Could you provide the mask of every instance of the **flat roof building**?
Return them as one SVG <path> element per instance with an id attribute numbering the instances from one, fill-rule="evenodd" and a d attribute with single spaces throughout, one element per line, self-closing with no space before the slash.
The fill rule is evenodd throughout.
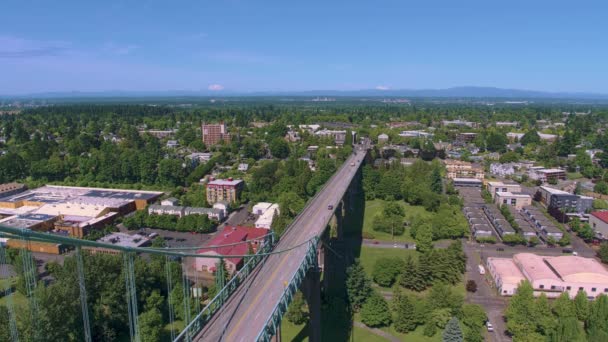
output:
<path id="1" fill-rule="evenodd" d="M 203 143 L 208 146 L 212 146 L 217 144 L 221 141 L 230 142 L 230 136 L 223 121 L 218 124 L 206 124 L 204 122 L 201 126 L 202 138 Z"/>
<path id="2" fill-rule="evenodd" d="M 494 195 L 495 200 L 494 203 L 498 205 L 502 205 L 504 204 L 512 206 L 518 209 L 522 208 L 522 207 L 531 205 L 533 199 L 529 195 L 521 193 L 501 192 L 496 192 Z"/>
<path id="3" fill-rule="evenodd" d="M 555 298 L 564 292 L 568 293 L 570 298 L 574 298 L 579 291 L 584 290 L 589 298 L 594 298 L 602 294 L 608 294 L 608 270 L 595 259 L 576 256 L 559 256 L 555 257 L 541 256 L 530 253 L 520 253 L 514 255 L 512 259 L 502 258 L 488 258 L 488 267 L 502 295 L 513 295 L 512 287 L 514 283 L 519 284 L 522 276 L 532 284 L 536 296 L 544 293 L 550 298 Z M 506 278 L 509 285 L 504 287 Z"/>
<path id="4" fill-rule="evenodd" d="M 244 186 L 243 180 L 237 179 L 227 178 L 229 179 L 211 179 L 206 185 L 206 195 L 208 204 L 213 204 L 219 201 L 225 201 L 230 203 L 234 203 L 240 198 L 240 194 Z"/>

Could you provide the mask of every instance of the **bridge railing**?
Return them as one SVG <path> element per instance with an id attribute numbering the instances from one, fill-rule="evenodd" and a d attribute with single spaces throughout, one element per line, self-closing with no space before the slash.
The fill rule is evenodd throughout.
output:
<path id="1" fill-rule="evenodd" d="M 303 281 L 309 269 L 317 267 L 317 248 L 318 238 L 316 237 L 310 240 L 305 258 L 286 286 L 282 294 L 275 304 L 272 313 L 265 323 L 263 328 L 255 339 L 258 342 L 268 342 L 276 335 L 278 328 L 281 324 L 282 318 L 287 311 L 288 307 Z"/>
<path id="2" fill-rule="evenodd" d="M 222 306 L 225 302 L 247 278 L 259 263 L 265 259 L 267 253 L 272 250 L 272 237 L 270 237 L 261 249 L 254 255 L 249 258 L 241 269 L 231 277 L 231 278 L 226 284 L 215 296 L 182 331 L 173 341 L 191 341 L 192 339 Z"/>

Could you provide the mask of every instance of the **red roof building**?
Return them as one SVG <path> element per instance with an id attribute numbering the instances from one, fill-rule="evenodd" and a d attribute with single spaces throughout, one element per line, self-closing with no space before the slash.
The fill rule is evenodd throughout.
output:
<path id="1" fill-rule="evenodd" d="M 249 245 L 251 245 L 255 253 L 259 246 L 263 241 L 264 236 L 268 234 L 268 230 L 259 228 L 238 226 L 225 226 L 225 228 L 206 243 L 204 247 L 198 250 L 196 254 L 207 255 L 216 255 L 235 256 L 233 257 L 228 257 L 224 259 L 226 267 L 230 273 L 233 273 L 242 267 L 244 261 L 242 255 L 246 255 L 249 250 Z M 215 272 L 217 262 L 220 260 L 216 258 L 202 258 L 196 258 L 196 269 L 202 271 L 211 272 Z M 243 241 L 254 240 L 247 243 Z"/>

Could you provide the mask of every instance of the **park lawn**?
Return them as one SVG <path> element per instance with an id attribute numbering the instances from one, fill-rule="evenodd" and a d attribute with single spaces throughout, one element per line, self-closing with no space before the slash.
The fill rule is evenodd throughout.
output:
<path id="1" fill-rule="evenodd" d="M 354 326 L 353 329 L 352 336 L 352 340 L 358 342 L 382 342 L 389 341 L 383 337 L 377 335 L 365 329 Z"/>
<path id="2" fill-rule="evenodd" d="M 375 216 L 381 214 L 386 201 L 378 199 L 365 202 L 365 207 L 363 227 L 363 233 L 373 235 L 375 240 L 384 241 L 393 241 L 393 236 L 389 233 L 373 231 L 373 220 Z M 433 215 L 421 206 L 413 206 L 401 201 L 397 202 L 404 207 L 406 215 L 405 220 L 411 222 L 412 218 L 416 216 L 427 217 Z M 404 234 L 395 236 L 395 241 L 400 242 L 414 242 L 414 240 L 409 233 L 409 229 L 406 227 Z"/>
<path id="3" fill-rule="evenodd" d="M 424 326 L 420 326 L 415 330 L 406 334 L 400 333 L 396 331 L 392 325 L 388 327 L 379 328 L 382 330 L 391 334 L 392 335 L 397 337 L 403 341 L 414 342 L 438 342 L 442 341 L 442 334 L 444 332 L 439 329 L 435 335 L 431 337 L 428 337 L 423 335 Z"/>
<path id="4" fill-rule="evenodd" d="M 308 329 L 306 324 L 296 325 L 290 322 L 284 318 L 281 322 L 281 339 L 285 341 L 308 341 Z"/>
<path id="5" fill-rule="evenodd" d="M 567 178 L 570 180 L 574 180 L 578 179 L 583 178 L 583 175 L 579 172 L 568 172 L 567 174 Z"/>
<path id="6" fill-rule="evenodd" d="M 360 262 L 368 276 L 371 276 L 375 264 L 378 259 L 384 257 L 397 257 L 404 258 L 408 255 L 415 257 L 417 257 L 416 251 L 411 249 L 395 248 L 382 248 L 366 246 L 362 246 L 361 249 Z"/>

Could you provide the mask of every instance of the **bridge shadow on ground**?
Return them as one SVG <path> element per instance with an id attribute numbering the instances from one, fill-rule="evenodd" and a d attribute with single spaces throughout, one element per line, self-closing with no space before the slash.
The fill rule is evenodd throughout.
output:
<path id="1" fill-rule="evenodd" d="M 331 238 L 328 243 L 331 250 L 327 250 L 325 256 L 331 264 L 329 272 L 324 272 L 323 277 L 330 277 L 327 282 L 323 282 L 327 286 L 322 290 L 322 341 L 348 341 L 351 335 L 353 314 L 348 303 L 345 283 L 346 279 L 346 270 L 360 255 L 361 249 L 363 225 L 363 218 L 365 206 L 365 197 L 362 184 L 361 169 L 351 183 L 351 193 L 345 202 L 344 216 L 342 217 L 343 239 Z"/>

